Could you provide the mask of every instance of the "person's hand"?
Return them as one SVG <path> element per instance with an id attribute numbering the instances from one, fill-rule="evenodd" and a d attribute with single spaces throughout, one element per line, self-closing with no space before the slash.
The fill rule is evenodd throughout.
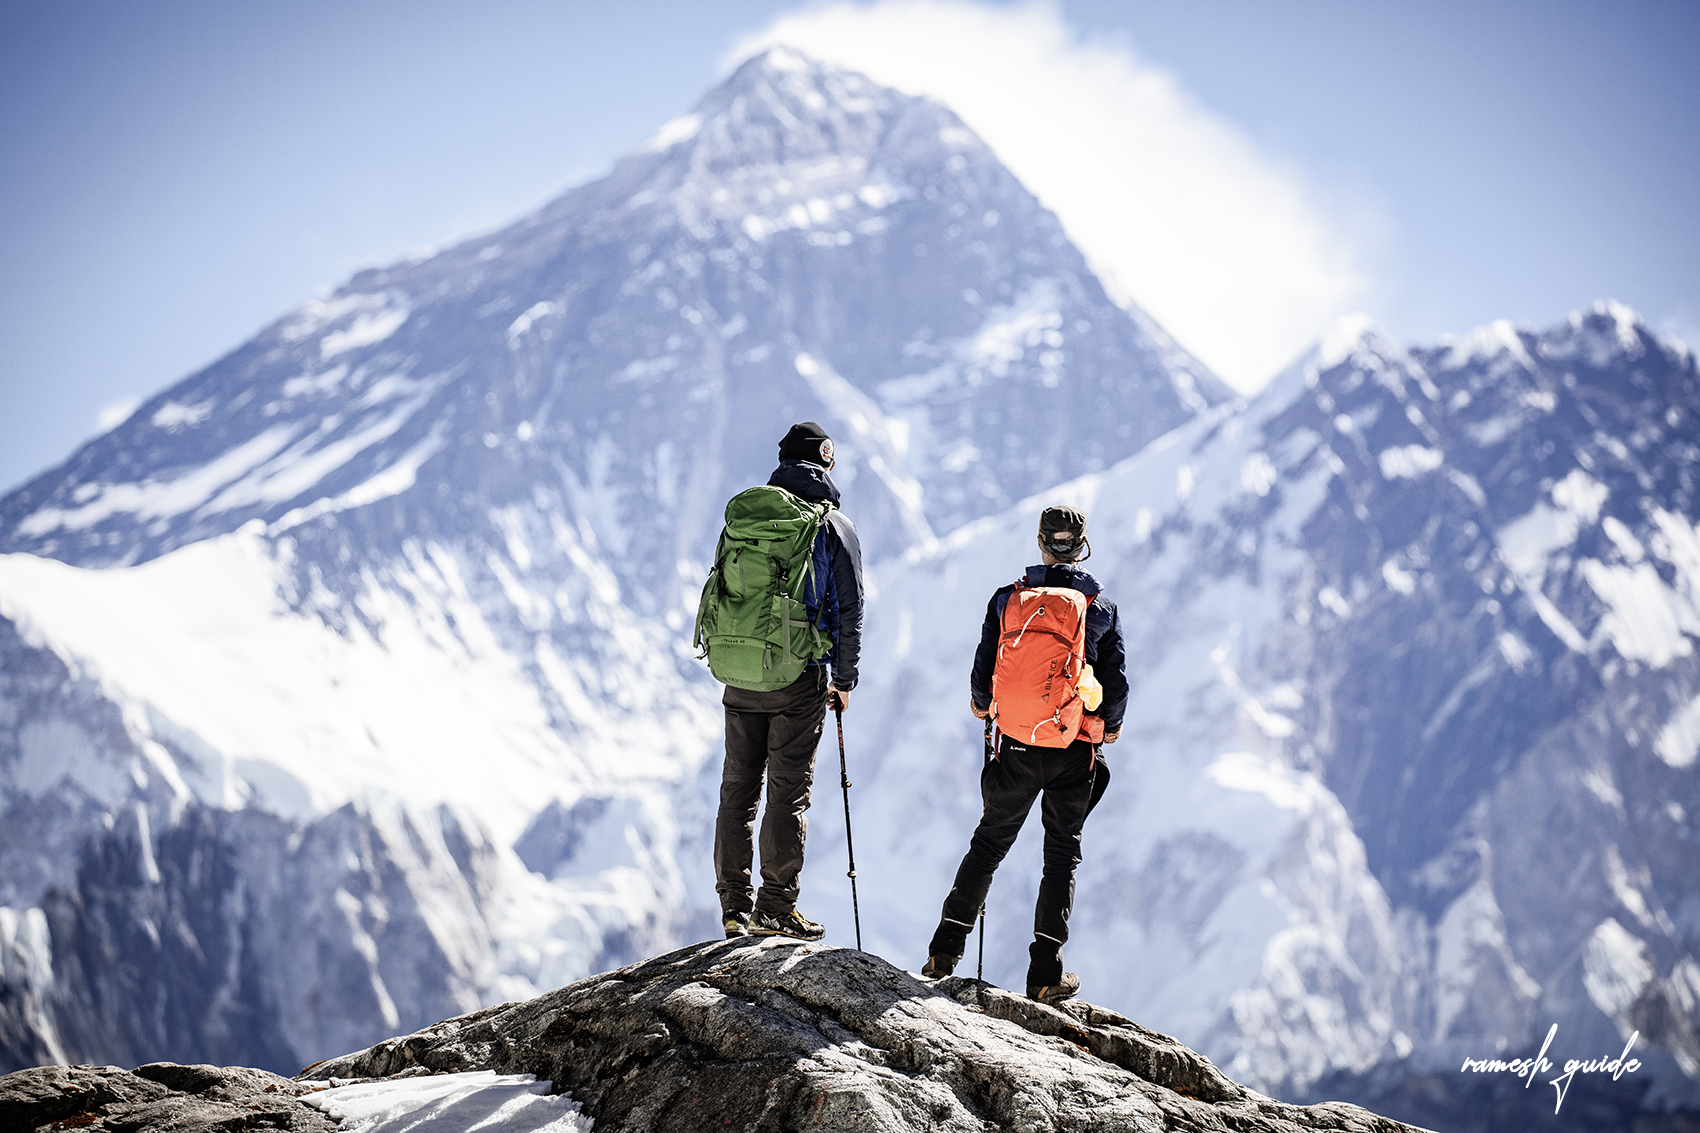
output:
<path id="1" fill-rule="evenodd" d="M 841 712 L 847 710 L 850 698 L 850 690 L 840 689 L 835 686 L 829 689 L 828 704 L 834 711 Z"/>
<path id="2" fill-rule="evenodd" d="M 971 696 L 970 703 L 971 711 L 976 718 L 984 720 L 989 716 L 990 708 L 982 708 L 976 704 Z"/>
<path id="3" fill-rule="evenodd" d="M 1112 731 L 1106 731 L 1102 741 L 1106 744 L 1110 744 L 1116 742 L 1121 733 L 1120 729 Z"/>

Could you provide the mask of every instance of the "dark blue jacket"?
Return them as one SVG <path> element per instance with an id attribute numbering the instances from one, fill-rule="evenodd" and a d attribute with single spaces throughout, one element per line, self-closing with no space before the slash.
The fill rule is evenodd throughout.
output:
<path id="1" fill-rule="evenodd" d="M 825 467 L 799 459 L 782 461 L 767 482 L 806 500 L 829 502 L 832 506 L 813 546 L 813 574 L 803 596 L 811 619 L 827 630 L 835 646 L 826 659 L 831 666 L 834 687 L 849 691 L 857 684 L 863 617 L 864 586 L 859 540 L 852 522 L 839 509 L 839 492 Z"/>
<path id="2" fill-rule="evenodd" d="M 1102 594 L 1100 585 L 1090 573 L 1072 564 L 1029 566 L 1024 577 L 1027 585 L 1071 588 L 1092 597 L 1087 613 L 1085 639 L 1085 663 L 1093 667 L 1094 675 L 1102 685 L 1105 693 L 1096 715 L 1102 717 L 1107 734 L 1121 730 L 1130 692 L 1125 671 L 1125 650 L 1116 606 Z M 992 676 L 999 644 L 1004 606 L 1017 585 L 1011 584 L 997 590 L 989 603 L 971 675 L 971 694 L 976 708 L 987 709 L 992 701 Z"/>

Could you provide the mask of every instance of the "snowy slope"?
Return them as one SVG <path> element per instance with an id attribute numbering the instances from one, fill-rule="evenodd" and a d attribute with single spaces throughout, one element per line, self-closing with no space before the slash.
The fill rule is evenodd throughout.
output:
<path id="1" fill-rule="evenodd" d="M 966 710 L 967 672 L 986 598 L 1032 559 L 1037 510 L 1063 500 L 1090 512 L 1095 568 L 1126 622 L 1133 693 L 1124 739 L 1108 750 L 1115 782 L 1089 825 L 1068 963 L 1099 997 L 1211 1054 L 1235 1077 L 1290 1094 L 1369 1097 L 1406 1074 L 1441 1074 L 1433 1090 L 1453 1090 L 1462 1057 L 1536 1048 L 1554 1022 L 1573 1056 L 1614 1055 L 1637 1030 L 1653 1102 L 1696 1098 L 1700 867 L 1693 850 L 1700 585 L 1694 474 L 1700 389 L 1691 353 L 1658 339 L 1622 307 L 1603 306 L 1539 335 L 1500 324 L 1434 350 L 1406 351 L 1351 320 L 1249 405 L 1216 409 L 1110 470 L 1054 488 L 882 571 L 867 683 L 852 738 L 861 901 L 878 949 L 917 965 L 978 811 L 979 727 Z M 993 883 L 986 975 L 1007 986 L 1020 981 L 1040 862 L 1036 819 Z M 806 890 L 830 913 L 847 908 L 836 810 L 821 815 Z"/>
<path id="2" fill-rule="evenodd" d="M 9 1065 L 55 1058 L 237 1062 L 287 1069 L 495 999 L 518 997 L 711 931 L 703 782 L 718 726 L 717 691 L 684 642 L 725 497 L 767 477 L 777 440 L 794 420 L 817 419 L 839 439 L 839 479 L 871 560 L 900 554 L 1045 485 L 1110 465 L 1226 394 L 1143 315 L 1114 306 L 1049 214 L 948 110 L 779 50 L 752 61 L 612 171 L 499 232 L 418 260 L 363 272 L 330 298 L 304 305 L 0 503 L 0 1043 Z M 1062 440 L 1081 403 L 1096 406 L 1092 429 Z"/>
<path id="3" fill-rule="evenodd" d="M 680 837 L 669 801 L 718 722 L 698 700 L 646 721 L 654 740 L 639 750 L 620 742 L 618 705 L 579 713 L 571 735 L 553 726 L 547 704 L 465 594 L 453 593 L 454 560 L 421 565 L 415 602 L 374 587 L 359 621 L 343 634 L 281 600 L 291 571 L 256 531 L 201 542 L 136 568 L 92 572 L 25 555 L 0 556 L 7 703 L 17 743 L 2 780 L 7 799 L 4 896 L 8 988 L 24 985 L 59 1003 L 57 1025 L 44 1028 L 45 1055 L 101 1050 L 121 1059 L 184 1043 L 211 1059 L 258 1051 L 278 1064 L 361 1041 L 367 1034 L 549 987 L 627 950 L 647 950 L 695 931 L 674 848 Z M 590 851 L 539 864 L 573 875 L 556 885 L 527 870 L 510 848 L 548 801 L 565 797 L 615 818 Z M 205 1002 L 174 1005 L 164 1021 L 101 989 L 111 981 L 136 982 L 149 1000 L 172 1001 L 204 977 Z M 615 676 L 634 689 L 656 683 L 638 656 Z"/>

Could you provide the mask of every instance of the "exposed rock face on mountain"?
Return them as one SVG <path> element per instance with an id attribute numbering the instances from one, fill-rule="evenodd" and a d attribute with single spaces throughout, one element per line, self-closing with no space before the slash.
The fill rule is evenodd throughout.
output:
<path id="1" fill-rule="evenodd" d="M 779 51 L 752 61 L 614 170 L 501 231 L 422 259 L 362 273 L 331 297 L 298 309 L 0 503 L 0 718 L 0 1068 L 53 1060 L 247 1062 L 278 1069 L 499 1000 L 517 998 L 703 935 L 716 916 L 700 870 L 707 825 L 697 781 L 719 725 L 714 687 L 684 641 L 727 496 L 768 476 L 778 439 L 794 420 L 817 419 L 838 439 L 838 479 L 870 560 L 887 559 L 1050 484 L 1114 463 L 1225 395 L 1220 385 L 1144 317 L 1112 305 L 1054 218 L 946 108 Z"/>
<path id="2" fill-rule="evenodd" d="M 1080 1001 L 1053 1008 L 970 979 L 923 982 L 870 954 L 776 939 L 700 944 L 524 1002 L 487 1009 L 311 1067 L 302 1078 L 319 1081 L 386 1076 L 424 1067 L 437 1074 L 487 1069 L 548 1079 L 580 1100 L 598 1130 L 666 1133 L 718 1128 L 780 1130 L 827 1128 L 875 1131 L 1096 1130 L 1332 1130 L 1392 1133 L 1409 1128 L 1346 1104 L 1290 1107 L 1229 1082 L 1206 1058 L 1117 1014 Z"/>

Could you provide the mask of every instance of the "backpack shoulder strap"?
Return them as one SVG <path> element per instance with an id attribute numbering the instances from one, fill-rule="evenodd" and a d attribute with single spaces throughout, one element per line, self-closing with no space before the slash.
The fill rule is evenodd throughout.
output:
<path id="1" fill-rule="evenodd" d="M 795 571 L 792 580 L 793 596 L 801 598 L 814 574 L 814 547 L 826 525 L 832 506 L 824 501 L 811 501 L 796 497 L 798 504 L 813 517 L 810 539 L 801 556 L 801 569 Z"/>

